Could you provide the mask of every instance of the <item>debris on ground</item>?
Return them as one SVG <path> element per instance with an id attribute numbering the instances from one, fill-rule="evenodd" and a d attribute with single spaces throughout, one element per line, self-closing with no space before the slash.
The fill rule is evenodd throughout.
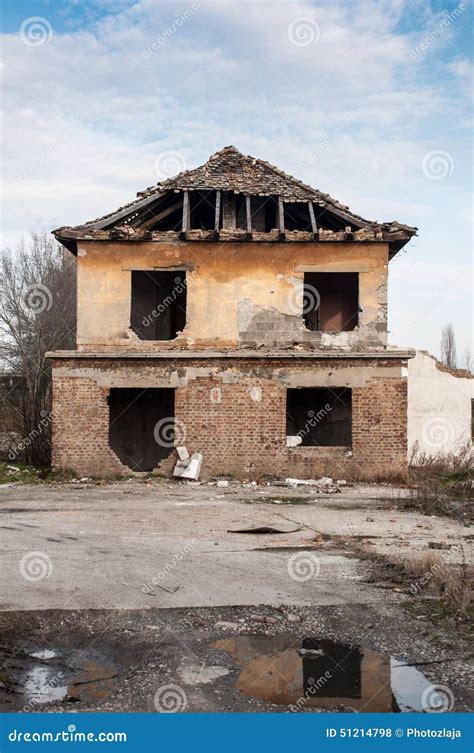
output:
<path id="1" fill-rule="evenodd" d="M 188 480 L 197 481 L 199 478 L 203 460 L 203 454 L 196 452 L 189 457 L 179 458 L 175 466 L 173 473 L 174 477 Z M 188 454 L 186 448 L 180 446 L 181 455 Z"/>
<path id="2" fill-rule="evenodd" d="M 277 523 L 273 524 L 268 524 L 238 528 L 227 529 L 227 533 L 237 533 L 260 534 L 270 533 L 281 534 L 295 532 L 301 530 L 301 527 L 296 525 L 290 524 Z"/>
<path id="3" fill-rule="evenodd" d="M 323 476 L 319 479 L 307 479 L 285 478 L 285 485 L 295 489 L 299 486 L 305 486 L 312 487 L 314 492 L 336 493 L 341 492 L 341 487 L 347 485 L 347 481 L 343 479 L 334 481 L 332 478 Z"/>
<path id="4" fill-rule="evenodd" d="M 252 621 L 257 622 L 268 624 L 277 624 L 282 618 L 278 618 L 270 616 L 258 614 L 251 614 L 249 619 Z"/>
<path id="5" fill-rule="evenodd" d="M 302 622 L 302 618 L 300 615 L 292 613 L 288 613 L 286 616 L 288 622 L 296 624 L 298 624 Z"/>

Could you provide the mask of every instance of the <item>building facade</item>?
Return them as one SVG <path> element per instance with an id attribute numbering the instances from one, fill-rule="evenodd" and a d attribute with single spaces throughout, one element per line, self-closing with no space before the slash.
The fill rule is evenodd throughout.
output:
<path id="1" fill-rule="evenodd" d="M 57 229 L 54 236 L 77 257 L 78 299 L 77 349 L 50 354 L 53 370 L 53 464 L 89 475 L 110 475 L 161 470 L 168 474 L 176 461 L 176 445 L 203 454 L 203 475 L 231 474 L 241 478 L 290 475 L 312 477 L 335 467 L 341 472 L 354 465 L 375 476 L 407 467 L 407 365 L 414 352 L 387 345 L 387 286 L 389 262 L 417 231 L 399 223 L 370 223 L 327 195 L 306 185 L 269 164 L 228 147 L 213 155 L 204 166 L 182 173 L 140 193 L 135 201 L 111 214 L 78 227 Z"/>

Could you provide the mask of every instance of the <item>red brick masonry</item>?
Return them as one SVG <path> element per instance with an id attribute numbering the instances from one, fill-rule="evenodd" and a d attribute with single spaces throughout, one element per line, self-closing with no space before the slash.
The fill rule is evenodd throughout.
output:
<path id="1" fill-rule="evenodd" d="M 175 386 L 175 418 L 185 430 L 184 444 L 190 452 L 199 451 L 204 455 L 203 476 L 229 473 L 241 478 L 256 478 L 262 475 L 312 477 L 337 469 L 341 475 L 356 467 L 368 476 L 401 471 L 407 466 L 407 383 L 401 372 L 407 361 L 379 358 L 318 360 L 269 358 L 261 359 L 221 358 L 209 359 L 89 359 L 53 358 L 53 467 L 71 468 L 82 475 L 106 476 L 127 474 L 131 471 L 122 464 L 108 444 L 108 387 L 156 387 Z M 352 448 L 286 448 L 286 387 L 310 386 L 314 374 L 314 386 L 327 386 L 316 376 L 329 370 L 332 374 L 331 386 L 336 386 L 333 373 L 344 370 L 340 386 L 352 388 Z M 169 474 L 176 458 L 174 450 L 160 467 Z M 350 367 L 355 367 L 353 384 L 347 374 Z M 386 370 L 388 376 L 380 376 L 380 369 Z M 377 369 L 377 376 L 371 376 L 372 369 Z"/>

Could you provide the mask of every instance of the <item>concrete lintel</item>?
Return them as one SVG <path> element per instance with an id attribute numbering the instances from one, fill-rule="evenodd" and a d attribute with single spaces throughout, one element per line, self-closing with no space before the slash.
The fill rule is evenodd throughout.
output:
<path id="1" fill-rule="evenodd" d="M 295 264 L 295 272 L 326 272 L 330 273 L 337 272 L 350 272 L 361 273 L 369 271 L 369 266 L 367 262 L 358 261 L 344 260 L 340 262 L 326 262 L 307 264 L 301 263 Z"/>

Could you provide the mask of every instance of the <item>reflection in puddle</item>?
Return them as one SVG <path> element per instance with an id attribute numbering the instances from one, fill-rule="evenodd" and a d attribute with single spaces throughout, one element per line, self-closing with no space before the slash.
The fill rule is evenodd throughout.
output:
<path id="1" fill-rule="evenodd" d="M 40 659 L 47 660 L 54 658 L 58 655 L 57 654 L 56 652 L 51 650 L 45 649 L 46 650 L 41 650 L 30 653 L 31 657 Z"/>
<path id="2" fill-rule="evenodd" d="M 67 694 L 67 685 L 59 684 L 65 681 L 48 667 L 39 666 L 35 666 L 27 672 L 23 681 L 23 692 L 26 697 L 29 704 L 42 704 L 64 699 Z"/>
<path id="3" fill-rule="evenodd" d="M 8 695 L 8 682 L 6 689 L 10 704 L 20 709 L 27 711 L 38 705 L 59 701 L 83 701 L 91 703 L 106 698 L 113 688 L 114 680 L 118 675 L 115 667 L 108 661 L 90 651 L 86 652 L 78 650 L 69 651 L 66 657 L 59 652 L 44 649 L 29 652 L 30 660 L 20 669 L 17 664 L 16 672 L 12 674 L 10 683 L 11 691 Z M 8 674 L 8 662 L 5 667 Z"/>
<path id="4" fill-rule="evenodd" d="M 432 684 L 421 672 L 385 655 L 364 647 L 336 643 L 330 640 L 309 638 L 297 639 L 286 636 L 239 636 L 214 642 L 211 647 L 225 651 L 233 657 L 241 669 L 236 686 L 243 694 L 278 704 L 288 705 L 295 711 L 315 707 L 324 708 L 341 706 L 363 712 L 422 711 L 422 695 L 424 690 Z"/>

